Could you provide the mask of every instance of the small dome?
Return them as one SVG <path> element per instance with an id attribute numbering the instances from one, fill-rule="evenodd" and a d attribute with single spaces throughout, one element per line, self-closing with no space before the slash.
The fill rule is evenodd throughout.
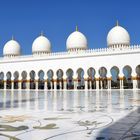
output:
<path id="1" fill-rule="evenodd" d="M 107 36 L 107 43 L 108 47 L 111 47 L 115 45 L 127 46 L 127 48 L 130 44 L 130 38 L 129 34 L 126 29 L 125 29 L 117 24 L 117 26 L 113 27 L 109 32 Z"/>
<path id="2" fill-rule="evenodd" d="M 19 56 L 21 52 L 19 43 L 16 41 L 12 39 L 13 40 L 8 41 L 4 46 L 3 51 L 3 55 L 6 56 Z"/>
<path id="3" fill-rule="evenodd" d="M 33 54 L 42 53 L 50 53 L 51 51 L 51 43 L 50 42 L 45 36 L 41 35 L 42 36 L 37 37 L 34 41 L 32 45 L 32 52 Z"/>
<path id="4" fill-rule="evenodd" d="M 87 40 L 84 34 L 83 34 L 77 30 L 75 32 L 71 33 L 67 39 L 66 43 L 67 49 L 67 50 L 80 49 L 84 50 L 87 49 L 88 45 L 87 47 Z"/>

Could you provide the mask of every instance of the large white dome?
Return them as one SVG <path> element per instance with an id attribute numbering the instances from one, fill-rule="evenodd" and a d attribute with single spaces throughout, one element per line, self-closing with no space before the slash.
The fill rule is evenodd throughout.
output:
<path id="1" fill-rule="evenodd" d="M 107 36 L 107 43 L 108 47 L 111 47 L 115 45 L 124 46 L 129 46 L 130 44 L 130 38 L 129 34 L 126 29 L 125 29 L 122 27 L 118 25 L 114 27 L 109 31 L 109 32 Z"/>
<path id="2" fill-rule="evenodd" d="M 3 51 L 3 55 L 6 56 L 19 56 L 21 52 L 19 43 L 16 41 L 12 39 L 13 40 L 8 41 L 4 46 Z"/>
<path id="3" fill-rule="evenodd" d="M 50 42 L 45 36 L 41 35 L 42 36 L 37 37 L 34 41 L 32 45 L 32 52 L 33 54 L 40 53 L 47 53 L 51 52 L 51 43 Z"/>
<path id="4" fill-rule="evenodd" d="M 87 49 L 88 46 L 87 43 L 88 45 L 87 40 L 85 36 L 85 35 L 78 31 L 74 31 L 76 32 L 71 33 L 67 39 L 66 43 L 67 49 L 68 50 L 80 49 L 84 50 Z"/>

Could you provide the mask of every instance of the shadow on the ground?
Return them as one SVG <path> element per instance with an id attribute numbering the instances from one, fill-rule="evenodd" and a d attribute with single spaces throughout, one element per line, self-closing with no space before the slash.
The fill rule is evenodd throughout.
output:
<path id="1" fill-rule="evenodd" d="M 113 123 L 109 126 L 107 128 L 103 128 L 96 137 L 96 140 L 140 140 L 140 107 L 139 107 L 134 111 L 133 111 L 129 114 L 123 118 Z"/>

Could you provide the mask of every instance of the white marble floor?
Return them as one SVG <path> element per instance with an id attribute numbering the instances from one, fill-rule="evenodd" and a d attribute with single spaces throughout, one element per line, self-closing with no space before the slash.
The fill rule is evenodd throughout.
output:
<path id="1" fill-rule="evenodd" d="M 31 91 L 1 91 L 0 94 L 0 140 L 50 140 L 113 140 L 119 140 L 124 139 L 129 140 L 136 139 L 140 139 L 140 108 L 139 110 L 140 102 L 140 91 L 124 90 L 125 91 L 115 90 L 110 91 L 64 91 L 66 92 L 58 91 L 52 91 L 48 92 L 42 91 L 35 92 Z"/>

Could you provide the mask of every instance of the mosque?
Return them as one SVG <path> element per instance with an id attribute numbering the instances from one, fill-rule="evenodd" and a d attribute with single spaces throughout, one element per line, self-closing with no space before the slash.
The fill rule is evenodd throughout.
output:
<path id="1" fill-rule="evenodd" d="M 82 90 L 93 89 L 99 90 L 100 89 L 140 89 L 140 45 L 130 45 L 130 36 L 127 30 L 122 27 L 118 24 L 110 30 L 107 36 L 107 48 L 92 49 L 88 49 L 88 42 L 86 36 L 77 29 L 67 37 L 66 43 L 67 51 L 65 52 L 51 52 L 51 42 L 42 34 L 33 41 L 32 48 L 32 55 L 21 55 L 21 48 L 19 43 L 14 39 L 11 40 L 6 43 L 3 49 L 3 57 L 0 58 L 0 89 L 29 89 L 39 90 L 37 89 L 46 90 L 67 90 L 78 89 Z"/>

